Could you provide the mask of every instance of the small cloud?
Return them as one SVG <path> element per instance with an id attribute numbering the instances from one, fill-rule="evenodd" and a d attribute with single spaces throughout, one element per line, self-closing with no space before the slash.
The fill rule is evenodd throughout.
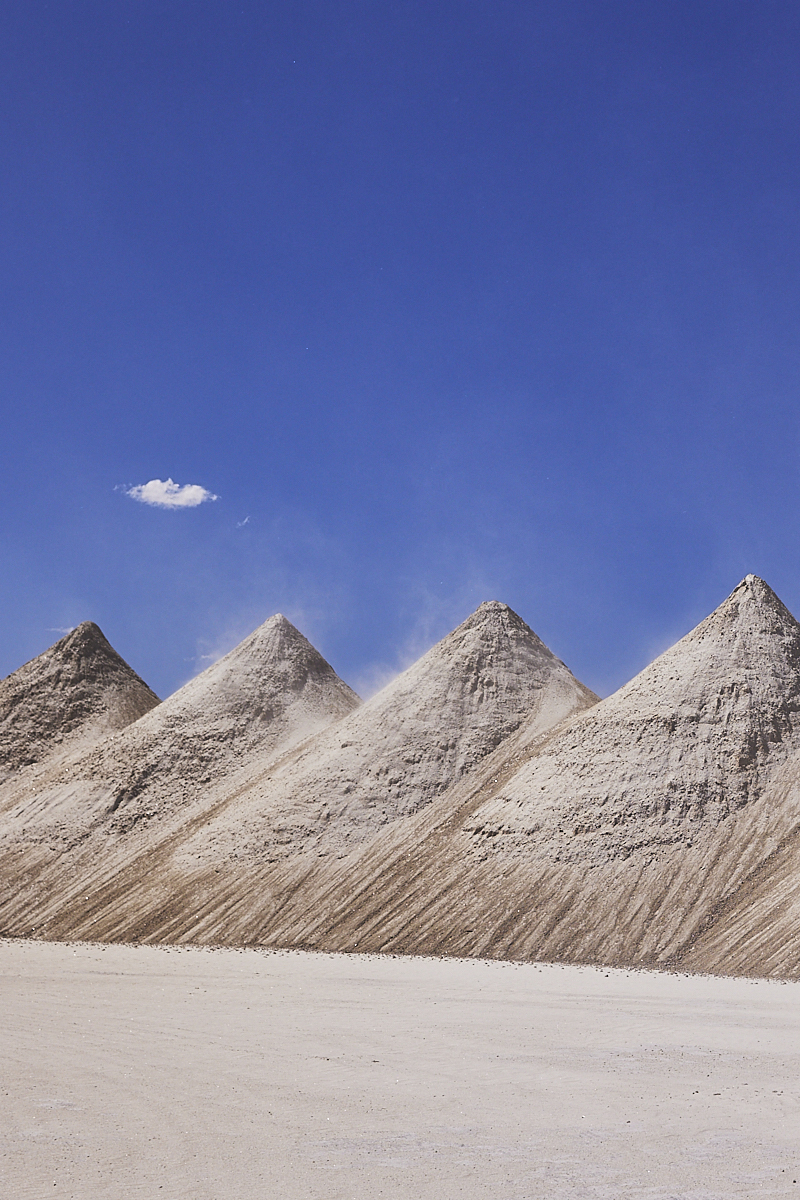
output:
<path id="1" fill-rule="evenodd" d="M 207 501 L 214 501 L 220 498 L 198 484 L 177 485 L 170 477 L 165 481 L 156 478 L 144 484 L 121 489 L 131 498 L 141 503 L 164 508 L 188 508 L 195 507 Z"/>
<path id="2" fill-rule="evenodd" d="M 244 520 L 236 523 L 236 528 L 241 528 L 247 525 L 250 521 L 250 516 L 248 515 Z"/>
<path id="3" fill-rule="evenodd" d="M 76 627 L 47 627 L 45 631 L 48 632 L 56 632 L 65 635 L 73 632 Z"/>

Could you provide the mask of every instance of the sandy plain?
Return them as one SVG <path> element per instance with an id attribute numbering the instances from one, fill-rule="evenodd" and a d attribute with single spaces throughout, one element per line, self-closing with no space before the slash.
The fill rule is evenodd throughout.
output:
<path id="1" fill-rule="evenodd" d="M 0 1099 L 0 1194 L 5 1197 L 131 1198 L 342 1198 L 628 1198 L 703 1200 L 800 1194 L 800 983 L 675 975 L 508 962 L 8 941 L 0 943 Z"/>

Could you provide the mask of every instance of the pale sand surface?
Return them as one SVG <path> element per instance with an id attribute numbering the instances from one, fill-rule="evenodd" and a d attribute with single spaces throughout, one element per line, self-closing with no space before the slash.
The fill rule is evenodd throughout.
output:
<path id="1" fill-rule="evenodd" d="M 800 983 L 689 977 L 530 964 L 271 952 L 4 942 L 0 944 L 0 1195 L 4 1197 L 185 1197 L 197 1200 L 262 1197 L 310 1198 L 591 1197 L 800 1197 L 800 1048 Z"/>

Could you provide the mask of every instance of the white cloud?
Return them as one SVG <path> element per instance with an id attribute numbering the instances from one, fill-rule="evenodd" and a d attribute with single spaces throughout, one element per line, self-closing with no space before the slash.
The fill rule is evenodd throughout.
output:
<path id="1" fill-rule="evenodd" d="M 188 508 L 195 507 L 206 501 L 214 501 L 220 498 L 198 484 L 177 485 L 170 477 L 166 481 L 155 479 L 143 484 L 124 489 L 126 494 L 135 500 L 148 505 L 166 508 Z"/>

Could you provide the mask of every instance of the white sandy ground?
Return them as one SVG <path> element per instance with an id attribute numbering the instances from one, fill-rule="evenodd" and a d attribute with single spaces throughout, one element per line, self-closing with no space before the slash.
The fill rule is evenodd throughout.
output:
<path id="1" fill-rule="evenodd" d="M 277 952 L 2 942 L 0 952 L 0 1196 L 124 1200 L 135 1197 L 201 1200 L 427 1198 L 716 1198 L 800 1195 L 800 984 L 528 964 Z"/>

